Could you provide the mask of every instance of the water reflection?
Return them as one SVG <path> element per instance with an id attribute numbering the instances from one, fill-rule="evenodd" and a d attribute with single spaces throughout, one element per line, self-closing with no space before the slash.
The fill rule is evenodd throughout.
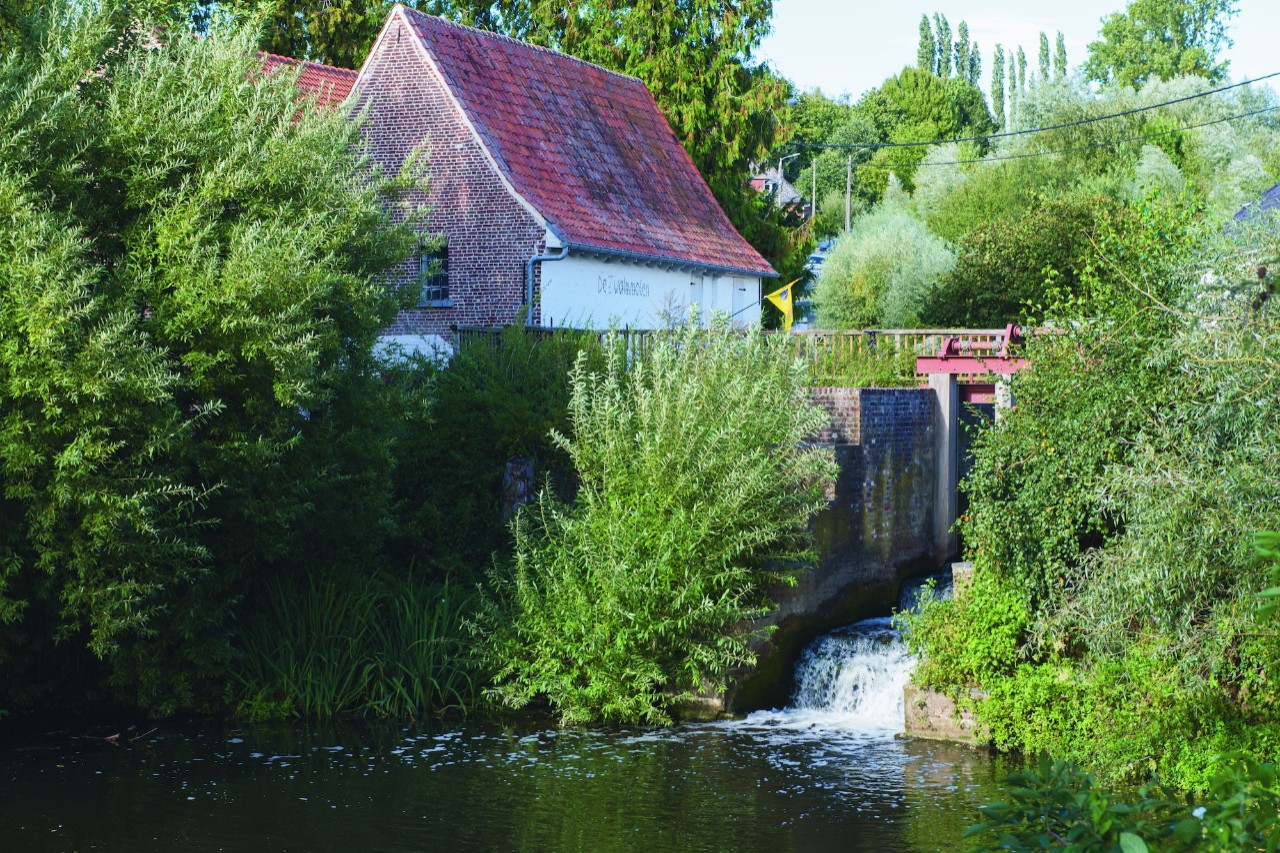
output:
<path id="1" fill-rule="evenodd" d="M 894 738 L 901 721 L 900 688 L 911 663 L 885 620 L 872 620 L 822 640 L 807 654 L 795 707 L 730 722 L 651 729 L 560 730 L 532 725 L 473 724 L 444 728 L 365 724 L 227 726 L 171 725 L 133 740 L 127 732 L 117 745 L 58 732 L 8 737 L 0 751 L 0 849 L 27 851 L 417 851 L 421 850 L 762 851 L 925 851 L 957 849 L 979 803 L 990 798 L 1003 771 L 987 755 L 956 746 Z"/>

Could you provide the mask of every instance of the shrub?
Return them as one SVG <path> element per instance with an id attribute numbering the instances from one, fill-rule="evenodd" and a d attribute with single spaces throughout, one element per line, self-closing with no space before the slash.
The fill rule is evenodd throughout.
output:
<path id="1" fill-rule="evenodd" d="M 476 581 L 496 554 L 503 560 L 511 553 L 512 540 L 500 510 L 505 463 L 518 456 L 533 461 L 535 477 L 564 498 L 571 496 L 575 478 L 568 456 L 551 439 L 551 434 L 568 430 L 569 374 L 581 354 L 595 367 L 601 363 L 603 351 L 596 333 L 561 332 L 538 336 L 515 324 L 488 338 L 477 337 L 462 347 L 446 369 L 433 372 L 430 409 L 416 424 L 407 424 L 397 447 L 398 464 L 395 483 L 398 530 L 393 546 L 394 562 L 413 562 L 436 575 L 457 573 Z"/>
<path id="2" fill-rule="evenodd" d="M 937 282 L 954 266 L 954 255 L 944 242 L 930 233 L 925 225 L 911 214 L 901 190 L 891 189 L 879 206 L 856 221 L 852 229 L 839 239 L 825 263 L 813 295 L 819 326 L 832 329 L 853 329 L 871 327 L 901 328 L 915 325 L 920 308 Z"/>
<path id="3" fill-rule="evenodd" d="M 1081 273 L 1094 260 L 1091 239 L 1102 220 L 1119 215 L 1119 206 L 1105 197 L 1079 193 L 1055 199 L 1038 198 L 1028 202 L 1026 207 L 980 226 L 969 232 L 958 244 L 955 265 L 928 294 L 919 310 L 922 322 L 936 327 L 999 328 L 1041 313 L 1050 286 L 1069 294 L 1077 289 Z"/>
<path id="4" fill-rule="evenodd" d="M 516 518 L 514 564 L 493 569 L 494 601 L 484 619 L 485 657 L 497 673 L 493 697 L 517 707 L 545 695 L 567 723 L 597 720 L 667 722 L 675 701 L 722 685 L 728 670 L 752 661 L 750 620 L 764 612 L 768 586 L 789 580 L 812 559 L 807 521 L 825 503 L 824 488 L 835 472 L 830 452 L 802 444 L 821 424 L 824 416 L 807 402 L 808 373 L 783 337 L 736 333 L 722 322 L 703 332 L 693 322 L 656 340 L 629 368 L 621 348 L 609 346 L 604 368 L 594 371 L 582 356 L 572 372 L 571 433 L 554 437 L 574 464 L 582 483 L 575 502 L 567 506 L 546 490 Z"/>
<path id="5" fill-rule="evenodd" d="M 359 131 L 347 116 L 301 99 L 289 74 L 264 74 L 255 55 L 255 32 L 217 29 L 200 39 L 175 27 L 164 45 L 140 46 L 131 5 L 68 2 L 43 6 L 0 60 L 0 342 L 0 636 L 6 675 L 0 694 L 22 690 L 52 645 L 79 647 L 99 659 L 118 699 L 162 712 L 217 702 L 228 656 L 227 625 L 240 598 L 273 574 L 377 550 L 389 531 L 392 429 L 372 344 L 397 307 L 381 276 L 410 253 L 417 210 L 388 208 L 421 179 L 416 170 L 392 180 L 369 169 Z M 71 676 L 62 685 L 78 694 L 86 688 Z"/>

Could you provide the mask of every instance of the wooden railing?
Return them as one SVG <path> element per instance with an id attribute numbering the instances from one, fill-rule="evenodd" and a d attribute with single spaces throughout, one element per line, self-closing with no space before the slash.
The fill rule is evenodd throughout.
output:
<path id="1" fill-rule="evenodd" d="M 924 381 L 924 377 L 916 373 L 915 360 L 918 356 L 937 356 L 947 338 L 958 340 L 962 352 L 991 352 L 1002 346 L 1005 329 L 966 330 L 960 329 L 876 329 L 841 331 L 804 329 L 787 333 L 771 332 L 767 334 L 787 334 L 794 343 L 797 355 L 813 360 L 815 383 L 854 386 L 874 385 L 889 386 L 917 385 Z M 490 327 L 458 327 L 457 334 L 459 350 L 477 345 L 498 346 L 501 329 Z M 623 338 L 629 356 L 635 358 L 651 347 L 657 331 L 624 327 L 615 331 Z M 528 327 L 524 332 L 538 339 L 560 334 L 583 334 L 582 330 L 556 328 Z"/>

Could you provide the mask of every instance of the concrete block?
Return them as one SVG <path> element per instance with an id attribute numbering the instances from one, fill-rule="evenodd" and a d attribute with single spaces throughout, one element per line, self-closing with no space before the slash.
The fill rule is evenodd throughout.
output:
<path id="1" fill-rule="evenodd" d="M 983 738 L 984 734 L 977 725 L 973 712 L 969 709 L 957 709 L 956 703 L 949 697 L 935 691 L 908 684 L 904 689 L 905 736 L 973 744 Z M 977 690 L 970 692 L 973 699 L 981 699 L 985 694 Z"/>

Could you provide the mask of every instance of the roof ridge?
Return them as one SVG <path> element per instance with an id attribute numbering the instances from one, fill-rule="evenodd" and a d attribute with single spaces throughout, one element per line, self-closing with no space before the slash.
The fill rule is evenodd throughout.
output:
<path id="1" fill-rule="evenodd" d="M 309 65 L 318 67 L 347 74 L 358 75 L 358 71 L 328 64 L 319 62 L 314 60 L 300 59 L 266 51 L 260 50 L 259 55 L 273 58 L 296 64 Z"/>
<path id="2" fill-rule="evenodd" d="M 620 72 L 553 48 L 530 43 L 505 34 L 459 23 L 438 15 L 431 15 L 401 3 L 395 4 L 404 11 L 418 17 L 434 19 L 447 26 L 476 34 L 482 37 L 504 41 L 522 48 L 550 54 L 555 57 L 568 60 L 603 72 L 609 75 L 645 85 L 641 78 Z"/>

